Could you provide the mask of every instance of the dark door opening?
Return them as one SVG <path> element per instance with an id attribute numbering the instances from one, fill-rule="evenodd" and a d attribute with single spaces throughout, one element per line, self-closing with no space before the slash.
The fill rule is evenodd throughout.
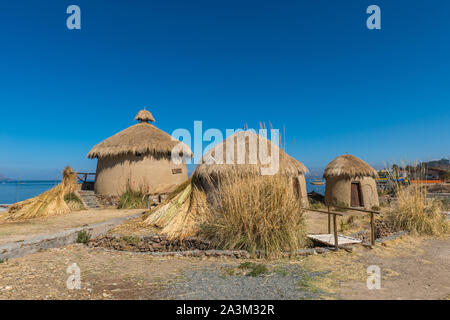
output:
<path id="1" fill-rule="evenodd" d="M 300 184 L 298 180 L 298 178 L 294 178 L 293 180 L 293 184 L 294 192 L 297 198 L 300 198 L 301 196 Z"/>
<path id="2" fill-rule="evenodd" d="M 351 185 L 351 206 L 354 207 L 361 207 L 364 205 L 363 202 L 362 196 L 360 183 L 358 182 L 352 182 Z"/>

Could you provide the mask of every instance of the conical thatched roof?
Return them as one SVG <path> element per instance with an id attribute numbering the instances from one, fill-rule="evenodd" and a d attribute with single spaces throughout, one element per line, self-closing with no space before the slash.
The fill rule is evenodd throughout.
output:
<path id="1" fill-rule="evenodd" d="M 370 177 L 377 178 L 377 171 L 362 160 L 352 155 L 346 155 L 339 156 L 329 163 L 325 169 L 323 177 L 325 178 L 334 177 L 352 178 L 359 177 Z"/>
<path id="2" fill-rule="evenodd" d="M 176 145 L 181 144 L 184 156 L 192 156 L 192 152 L 188 146 L 179 141 L 174 139 L 168 134 L 148 123 L 147 121 L 155 121 L 150 112 L 146 110 L 140 110 L 135 119 L 141 122 L 134 125 L 116 134 L 93 147 L 88 154 L 88 158 L 94 158 L 109 157 L 130 154 L 142 154 L 149 153 L 158 156 L 170 157 L 173 149 Z"/>
<path id="3" fill-rule="evenodd" d="M 262 168 L 267 168 L 271 166 L 270 159 L 271 161 L 272 145 L 279 153 L 279 168 L 278 173 L 289 176 L 297 176 L 308 172 L 307 168 L 300 162 L 288 155 L 274 144 L 265 138 L 251 131 L 239 131 L 214 147 L 205 153 L 202 158 L 202 163 L 197 166 L 193 176 L 194 178 L 211 178 L 233 174 L 247 175 L 255 172 L 259 173 Z M 267 156 L 261 159 L 260 148 L 266 144 Z M 242 156 L 242 161 L 238 161 L 238 148 L 244 150 L 245 160 Z M 233 149 L 226 147 L 230 141 L 234 145 Z M 222 163 L 216 163 L 217 159 L 223 159 Z M 250 150 L 253 150 L 253 157 L 250 156 Z M 227 163 L 227 157 L 232 160 Z M 252 146 L 249 145 L 251 140 Z"/>
<path id="4" fill-rule="evenodd" d="M 145 122 L 155 122 L 155 120 L 152 114 L 148 111 L 144 109 L 145 110 L 140 110 L 137 115 L 136 114 L 135 120 Z"/>

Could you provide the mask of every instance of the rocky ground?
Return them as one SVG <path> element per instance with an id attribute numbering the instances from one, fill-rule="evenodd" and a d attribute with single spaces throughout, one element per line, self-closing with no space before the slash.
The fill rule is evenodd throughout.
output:
<path id="1" fill-rule="evenodd" d="M 0 262 L 0 299 L 324 299 L 439 299 L 448 298 L 450 294 L 450 280 L 447 273 L 450 268 L 450 239 L 420 239 L 407 236 L 370 249 L 359 247 L 351 253 L 344 250 L 294 259 L 283 259 L 272 261 L 208 257 L 158 257 L 143 253 L 108 251 L 102 248 L 91 248 L 81 244 L 72 245 L 62 248 L 46 250 L 20 258 Z M 379 265 L 382 275 L 381 290 L 368 290 L 366 286 L 367 275 L 366 270 L 369 265 Z M 67 289 L 68 267 L 74 263 L 80 267 L 81 290 Z"/>

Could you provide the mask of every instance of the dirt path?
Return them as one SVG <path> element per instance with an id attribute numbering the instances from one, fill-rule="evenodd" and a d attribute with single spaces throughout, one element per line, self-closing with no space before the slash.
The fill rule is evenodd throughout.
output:
<path id="1" fill-rule="evenodd" d="M 427 240 L 416 242 L 413 240 L 399 244 L 399 248 L 395 248 L 395 243 L 386 248 L 377 248 L 373 253 L 370 251 L 363 251 L 359 257 L 360 261 L 363 265 L 376 265 L 380 267 L 382 277 L 380 290 L 368 290 L 365 282 L 357 282 L 353 281 L 342 284 L 342 289 L 339 294 L 339 297 L 345 299 L 387 299 L 391 300 L 400 299 L 439 299 L 450 298 L 450 242 L 447 238 L 446 240 Z"/>
<path id="2" fill-rule="evenodd" d="M 321 298 L 342 299 L 437 299 L 448 298 L 450 293 L 450 281 L 448 275 L 450 268 L 450 239 L 430 240 L 405 237 L 370 249 L 360 247 L 351 253 L 344 250 L 299 259 L 270 261 L 246 261 L 234 259 L 169 257 L 158 257 L 142 254 L 104 250 L 97 248 L 89 248 L 80 244 L 35 253 L 21 258 L 13 259 L 0 263 L 0 299 L 317 299 Z M 382 275 L 381 290 L 368 290 L 366 286 L 366 267 L 374 264 L 380 266 Z M 65 284 L 69 276 L 65 271 L 73 262 L 79 266 L 81 273 L 81 290 L 68 290 Z M 266 270 L 253 277 L 249 277 L 249 270 L 241 268 L 244 261 L 264 265 Z"/>
<path id="3" fill-rule="evenodd" d="M 123 252 L 108 252 L 101 249 L 91 249 L 79 243 L 62 248 L 52 249 L 0 263 L 0 299 L 158 299 L 165 288 L 181 277 L 181 271 L 187 268 L 193 269 L 208 266 L 213 262 L 203 261 L 197 258 L 188 259 L 162 258 Z M 67 290 L 66 282 L 69 276 L 66 271 L 75 262 L 80 269 L 81 283 L 81 290 Z"/>
<path id="4" fill-rule="evenodd" d="M 84 210 L 59 216 L 44 218 L 40 218 L 17 222 L 8 222 L 0 221 L 0 244 L 30 239 L 37 236 L 59 232 L 86 225 L 106 221 L 116 218 L 129 216 L 137 214 L 143 211 L 142 209 L 128 209 L 124 210 L 108 209 L 102 209 L 98 210 Z"/>

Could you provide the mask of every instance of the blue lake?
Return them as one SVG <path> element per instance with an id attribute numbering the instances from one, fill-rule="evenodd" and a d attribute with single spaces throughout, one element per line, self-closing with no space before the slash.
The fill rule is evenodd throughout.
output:
<path id="1" fill-rule="evenodd" d="M 0 204 L 9 204 L 28 199 L 40 194 L 52 188 L 60 182 L 53 180 L 51 181 L 25 181 L 15 182 L 17 181 L 9 182 L 0 182 Z"/>

